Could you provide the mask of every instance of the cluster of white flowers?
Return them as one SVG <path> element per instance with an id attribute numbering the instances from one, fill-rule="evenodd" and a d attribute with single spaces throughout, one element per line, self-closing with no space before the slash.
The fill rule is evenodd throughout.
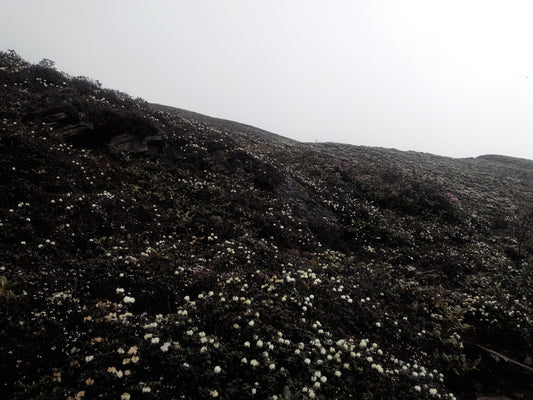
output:
<path id="1" fill-rule="evenodd" d="M 255 367 L 259 366 L 259 362 L 255 359 L 253 359 L 250 361 L 250 365 L 253 367 Z"/>

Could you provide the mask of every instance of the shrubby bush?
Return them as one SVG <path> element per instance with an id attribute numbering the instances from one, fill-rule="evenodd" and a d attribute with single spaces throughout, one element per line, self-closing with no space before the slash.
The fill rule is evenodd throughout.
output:
<path id="1" fill-rule="evenodd" d="M 0 393 L 15 399 L 149 398 L 300 399 L 455 399 L 451 392 L 471 394 L 476 381 L 486 393 L 493 391 L 494 378 L 509 373 L 518 383 L 523 376 L 514 366 L 494 361 L 484 347 L 519 361 L 532 352 L 532 270 L 514 266 L 503 249 L 519 243 L 524 257 L 531 248 L 530 212 L 518 213 L 515 232 L 490 230 L 485 203 L 502 204 L 491 192 L 483 177 L 500 175 L 500 170 L 486 170 L 486 164 L 446 175 L 441 165 L 456 166 L 455 161 L 410 161 L 408 154 L 338 145 L 302 144 L 259 133 L 222 128 L 149 105 L 120 92 L 101 88 L 97 81 L 64 75 L 59 85 L 43 78 L 57 73 L 48 62 L 32 67 L 13 53 L 2 53 L 0 112 L 0 241 L 0 355 Z M 139 139 L 166 130 L 164 151 L 155 154 L 108 153 L 106 145 L 112 135 L 127 132 Z M 78 142 L 61 134 L 74 121 L 87 128 Z M 504 204 L 514 204 L 516 185 L 506 181 Z M 471 180 L 479 180 L 481 189 L 472 189 Z M 11 282 L 18 282 L 13 298 Z"/>
<path id="2" fill-rule="evenodd" d="M 513 227 L 517 243 L 517 253 L 520 258 L 533 254 L 533 201 L 523 202 L 518 209 L 515 218 Z"/>

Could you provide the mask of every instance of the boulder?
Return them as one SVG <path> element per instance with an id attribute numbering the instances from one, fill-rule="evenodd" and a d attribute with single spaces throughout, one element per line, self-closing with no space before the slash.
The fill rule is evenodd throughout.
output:
<path id="1" fill-rule="evenodd" d="M 119 154 L 123 153 L 132 154 L 137 154 L 144 153 L 148 151 L 148 146 L 145 140 L 141 140 L 136 136 L 128 133 L 124 133 L 112 137 L 111 141 L 110 141 L 108 146 L 109 150 L 112 154 Z"/>
<path id="2" fill-rule="evenodd" d="M 71 124 L 67 125 L 56 131 L 56 133 L 65 139 L 87 135 L 91 131 L 95 129 L 92 123 L 82 121 L 76 124 Z"/>

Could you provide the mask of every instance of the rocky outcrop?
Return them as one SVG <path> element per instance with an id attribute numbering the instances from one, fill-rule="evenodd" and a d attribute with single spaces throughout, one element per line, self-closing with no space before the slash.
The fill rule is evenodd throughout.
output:
<path id="1" fill-rule="evenodd" d="M 319 239 L 321 243 L 332 245 L 336 244 L 342 235 L 342 232 L 336 215 L 317 201 L 312 196 L 304 187 L 291 177 L 286 177 L 286 180 L 280 184 L 277 191 L 279 199 L 284 203 L 289 203 L 295 215 L 303 217 L 308 221 L 308 228 Z"/>
<path id="2" fill-rule="evenodd" d="M 149 136 L 141 140 L 136 136 L 129 133 L 123 133 L 112 137 L 109 143 L 108 148 L 111 154 L 120 154 L 124 153 L 129 154 L 146 154 L 153 155 L 161 151 L 164 148 L 166 136 L 162 134 Z"/>
<path id="3" fill-rule="evenodd" d="M 159 153 L 165 146 L 167 135 L 153 126 L 146 125 L 134 126 L 130 124 L 120 124 L 121 118 L 117 114 L 117 118 L 108 118 L 105 122 L 95 123 L 84 121 L 73 124 L 68 124 L 61 127 L 55 131 L 57 135 L 79 147 L 95 149 L 106 149 L 112 154 L 116 155 L 120 154 L 153 155 Z M 55 120 L 55 124 L 61 123 L 63 119 L 60 115 Z"/>
<path id="4" fill-rule="evenodd" d="M 64 139 L 68 139 L 90 134 L 90 132 L 94 130 L 94 125 L 89 122 L 80 122 L 76 124 L 71 124 L 64 126 L 60 129 L 55 132 Z"/>

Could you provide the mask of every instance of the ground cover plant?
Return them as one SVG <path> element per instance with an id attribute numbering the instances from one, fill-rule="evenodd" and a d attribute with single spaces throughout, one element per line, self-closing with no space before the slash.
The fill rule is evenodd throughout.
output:
<path id="1" fill-rule="evenodd" d="M 300 143 L 252 127 L 134 99 L 84 77 L 74 77 L 56 70 L 49 59 L 33 66 L 11 51 L 0 53 L 0 337 L 0 393 L 10 399 L 438 399 L 469 399 L 487 395 L 527 398 L 532 392 L 532 274 L 531 204 L 533 197 L 533 161 L 498 156 L 453 159 L 418 153 L 327 143 Z"/>

